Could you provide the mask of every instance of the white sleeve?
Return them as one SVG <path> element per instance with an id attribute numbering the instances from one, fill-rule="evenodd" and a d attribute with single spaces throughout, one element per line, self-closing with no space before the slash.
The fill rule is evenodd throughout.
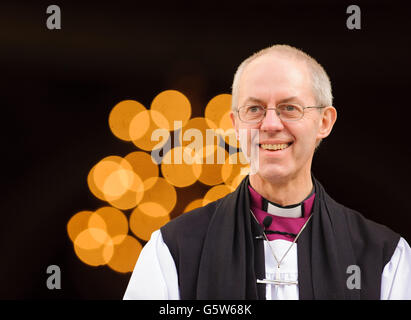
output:
<path id="1" fill-rule="evenodd" d="M 411 249 L 406 240 L 401 237 L 394 253 L 390 261 L 385 266 L 382 274 L 381 291 L 381 300 L 411 300 Z"/>
<path id="2" fill-rule="evenodd" d="M 179 299 L 178 277 L 176 267 L 174 261 L 166 244 L 164 242 L 160 230 L 153 232 L 150 239 L 143 248 L 141 252 L 131 277 L 123 299 L 126 300 L 175 300 Z"/>

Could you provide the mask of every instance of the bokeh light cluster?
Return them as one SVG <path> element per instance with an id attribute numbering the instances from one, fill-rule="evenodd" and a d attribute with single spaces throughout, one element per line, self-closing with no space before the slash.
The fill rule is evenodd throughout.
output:
<path id="1" fill-rule="evenodd" d="M 249 171 L 249 166 L 240 150 L 230 118 L 231 94 L 221 94 L 211 99 L 205 108 L 204 117 L 191 117 L 191 103 L 185 95 L 175 90 L 166 90 L 157 95 L 153 100 L 149 109 L 137 101 L 127 100 L 119 102 L 111 111 L 109 117 L 109 125 L 111 132 L 118 138 L 133 144 L 139 149 L 124 156 L 113 155 L 105 157 L 93 166 L 89 172 L 87 179 L 89 189 L 95 197 L 105 202 L 105 206 L 93 211 L 79 211 L 67 223 L 67 232 L 74 246 L 74 250 L 78 258 L 85 263 L 92 266 L 106 265 L 115 271 L 124 273 L 132 271 L 144 243 L 149 240 L 152 232 L 158 229 L 171 219 L 170 215 L 177 203 L 177 188 L 187 188 L 198 182 L 208 189 L 204 196 L 191 200 L 179 214 L 201 207 L 226 195 L 234 190 Z M 193 140 L 201 139 L 200 148 L 193 148 Z M 211 131 L 213 135 L 211 139 L 207 138 Z"/>

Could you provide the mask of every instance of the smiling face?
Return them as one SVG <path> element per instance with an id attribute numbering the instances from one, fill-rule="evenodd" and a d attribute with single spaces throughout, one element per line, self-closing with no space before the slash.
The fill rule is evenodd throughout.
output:
<path id="1" fill-rule="evenodd" d="M 237 114 L 232 114 L 233 124 L 242 144 L 246 143 L 258 149 L 258 168 L 257 175 L 249 177 L 255 179 L 261 179 L 273 183 L 281 183 L 296 179 L 310 177 L 312 157 L 317 143 L 329 134 L 336 117 L 335 108 L 327 107 L 321 112 L 317 109 L 305 109 L 303 118 L 297 121 L 289 122 L 280 120 L 275 110 L 268 110 L 265 118 L 259 124 L 250 124 L 240 121 Z M 274 108 L 280 103 L 288 102 L 302 106 L 315 106 L 316 102 L 312 91 L 311 78 L 307 68 L 304 62 L 293 60 L 274 54 L 266 54 L 255 59 L 246 66 L 240 78 L 237 109 L 246 105 L 256 105 L 268 108 Z M 258 129 L 256 138 L 251 138 L 250 132 L 246 139 L 238 132 L 242 129 L 247 129 L 248 132 L 255 131 L 249 129 Z"/>

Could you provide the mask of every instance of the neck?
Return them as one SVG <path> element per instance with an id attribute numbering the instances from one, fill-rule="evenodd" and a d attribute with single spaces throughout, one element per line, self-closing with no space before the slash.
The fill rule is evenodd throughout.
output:
<path id="1" fill-rule="evenodd" d="M 286 206 L 296 204 L 301 202 L 309 195 L 312 190 L 313 186 L 312 182 L 311 175 L 300 177 L 294 179 L 283 181 L 268 181 L 262 177 L 258 174 L 250 175 L 249 180 L 252 187 L 257 192 L 266 199 L 270 201 L 278 204 L 282 206 Z"/>

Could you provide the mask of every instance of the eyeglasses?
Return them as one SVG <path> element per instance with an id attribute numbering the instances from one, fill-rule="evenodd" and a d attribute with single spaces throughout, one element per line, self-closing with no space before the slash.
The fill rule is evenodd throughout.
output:
<path id="1" fill-rule="evenodd" d="M 280 103 L 274 108 L 266 108 L 262 106 L 258 105 L 247 105 L 239 108 L 237 111 L 239 118 L 242 122 L 255 124 L 261 122 L 265 117 L 268 109 L 275 110 L 277 115 L 281 120 L 286 121 L 295 121 L 299 120 L 303 118 L 305 109 L 313 108 L 320 109 L 325 107 L 323 106 L 316 106 L 302 107 L 296 104 L 284 103 Z"/>

